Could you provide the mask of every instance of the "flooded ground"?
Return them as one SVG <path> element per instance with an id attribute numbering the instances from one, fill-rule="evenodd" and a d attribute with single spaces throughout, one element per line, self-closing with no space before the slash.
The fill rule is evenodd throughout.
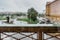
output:
<path id="1" fill-rule="evenodd" d="M 53 24 L 29 24 L 26 22 L 20 21 L 16 21 L 12 24 L 2 23 L 2 21 L 0 21 L 0 26 L 53 26 Z"/>
<path id="2" fill-rule="evenodd" d="M 53 26 L 53 24 L 38 24 L 40 23 L 34 24 L 28 24 L 28 22 L 24 21 L 17 21 L 17 19 L 14 19 L 13 22 L 13 24 L 5 23 L 7 20 L 0 20 L 0 26 Z"/>

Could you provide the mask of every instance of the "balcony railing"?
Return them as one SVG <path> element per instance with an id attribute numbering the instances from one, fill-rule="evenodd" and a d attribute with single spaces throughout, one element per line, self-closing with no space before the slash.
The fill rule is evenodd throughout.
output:
<path id="1" fill-rule="evenodd" d="M 0 40 L 60 40 L 60 34 L 59 31 L 60 33 L 60 28 L 55 27 L 51 27 L 47 26 L 49 27 L 0 27 Z"/>

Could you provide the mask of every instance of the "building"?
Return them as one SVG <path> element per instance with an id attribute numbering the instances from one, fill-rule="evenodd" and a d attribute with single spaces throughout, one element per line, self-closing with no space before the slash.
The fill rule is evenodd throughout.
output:
<path id="1" fill-rule="evenodd" d="M 46 15 L 50 20 L 59 22 L 60 20 L 60 0 L 56 0 L 52 2 L 47 2 L 46 7 Z"/>

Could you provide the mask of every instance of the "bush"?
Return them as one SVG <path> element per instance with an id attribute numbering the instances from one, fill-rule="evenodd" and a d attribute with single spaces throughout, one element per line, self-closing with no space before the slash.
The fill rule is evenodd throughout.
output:
<path id="1" fill-rule="evenodd" d="M 28 12 L 28 19 L 35 21 L 37 20 L 38 12 L 33 8 L 30 9 L 29 8 L 27 14 Z"/>

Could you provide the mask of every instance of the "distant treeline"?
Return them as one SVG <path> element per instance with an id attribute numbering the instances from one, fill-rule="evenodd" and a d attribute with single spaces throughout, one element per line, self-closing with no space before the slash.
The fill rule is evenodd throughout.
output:
<path id="1" fill-rule="evenodd" d="M 18 16 L 26 16 L 28 14 L 24 13 L 21 13 L 23 12 L 17 13 L 10 12 L 6 13 L 7 12 L 3 13 L 0 13 L 0 16 L 4 16 L 8 15 L 15 16 L 13 15 Z"/>

